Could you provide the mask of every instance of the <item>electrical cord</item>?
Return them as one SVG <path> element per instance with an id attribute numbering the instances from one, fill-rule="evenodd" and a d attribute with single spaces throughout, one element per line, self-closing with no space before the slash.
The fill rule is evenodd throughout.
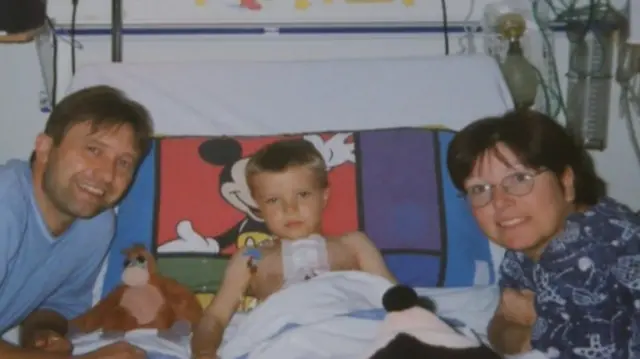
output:
<path id="1" fill-rule="evenodd" d="M 555 0 L 563 4 L 565 10 L 561 11 L 558 11 L 556 5 L 553 4 L 553 0 L 545 0 L 545 2 L 549 8 L 553 11 L 556 17 L 564 17 L 565 19 L 570 19 L 578 16 L 580 13 L 578 6 L 578 0 L 573 0 L 568 4 L 562 0 Z M 591 27 L 595 21 L 596 9 L 596 5 L 604 5 L 608 4 L 609 0 L 604 4 L 599 0 L 589 0 L 587 8 L 588 9 L 587 20 L 582 30 L 582 34 L 576 37 L 573 37 L 573 41 L 580 41 L 585 39 L 588 34 Z M 572 37 L 568 38 L 571 42 Z"/>
<path id="2" fill-rule="evenodd" d="M 76 43 L 75 39 L 76 31 L 76 22 L 79 0 L 71 0 L 72 2 L 71 26 L 70 31 L 71 55 L 71 72 L 73 76 L 76 71 Z"/>
<path id="3" fill-rule="evenodd" d="M 567 111 L 561 89 L 560 80 L 557 69 L 558 68 L 554 52 L 553 44 L 549 38 L 549 34 L 543 29 L 543 21 L 540 19 L 539 12 L 540 0 L 534 0 L 533 3 L 533 12 L 532 10 L 534 20 L 540 29 L 544 45 L 544 51 L 548 54 L 548 58 L 553 84 L 546 83 L 544 78 L 539 71 L 540 81 L 546 100 L 546 113 L 556 119 L 561 112 L 567 118 Z M 551 100 L 554 99 L 557 103 L 557 108 L 552 110 Z M 546 0 L 547 4 L 550 6 L 551 10 L 555 12 L 553 5 L 549 3 L 549 0 Z"/>
<path id="4" fill-rule="evenodd" d="M 53 69 L 52 80 L 52 88 L 50 96 L 50 101 L 51 111 L 56 106 L 57 102 L 57 96 L 58 74 L 58 40 L 54 24 L 51 18 L 47 16 L 46 20 L 52 32 L 52 42 L 53 52 L 52 65 Z"/>
<path id="5" fill-rule="evenodd" d="M 442 19 L 443 21 L 443 30 L 445 46 L 445 55 L 449 55 L 450 53 L 449 35 L 448 22 L 448 14 L 446 0 L 441 0 Z"/>

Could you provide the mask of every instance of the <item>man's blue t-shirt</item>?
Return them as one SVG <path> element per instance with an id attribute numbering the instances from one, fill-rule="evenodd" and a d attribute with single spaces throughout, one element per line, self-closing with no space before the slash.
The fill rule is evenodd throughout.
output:
<path id="1" fill-rule="evenodd" d="M 52 309 L 70 319 L 89 309 L 92 303 L 92 290 L 115 232 L 115 215 L 111 209 L 91 219 L 76 220 L 66 232 L 55 238 L 49 232 L 34 198 L 31 169 L 28 162 L 13 160 L 0 167 L 0 334 L 18 324 L 33 311 L 41 308 Z"/>
<path id="2" fill-rule="evenodd" d="M 568 218 L 563 234 L 551 241 L 537 262 L 533 262 L 521 253 L 507 251 L 501 265 L 500 288 L 527 289 L 535 292 L 535 309 L 538 318 L 532 330 L 532 347 L 546 354 L 551 358 L 567 359 L 571 358 L 616 359 L 640 358 L 640 218 L 629 209 L 609 198 L 605 198 L 584 213 L 575 213 Z"/>

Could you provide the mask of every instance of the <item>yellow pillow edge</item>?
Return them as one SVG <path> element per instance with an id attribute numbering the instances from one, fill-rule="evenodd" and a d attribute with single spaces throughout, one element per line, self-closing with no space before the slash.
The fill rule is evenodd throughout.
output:
<path id="1" fill-rule="evenodd" d="M 439 130 L 450 131 L 454 131 L 453 129 L 444 125 L 430 125 L 426 126 L 419 127 L 421 128 L 429 130 Z"/>

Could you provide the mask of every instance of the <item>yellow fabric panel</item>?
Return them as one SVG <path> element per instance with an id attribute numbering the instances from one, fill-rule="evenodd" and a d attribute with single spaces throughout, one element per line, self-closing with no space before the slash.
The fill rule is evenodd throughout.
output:
<path id="1" fill-rule="evenodd" d="M 248 296 L 243 299 L 239 308 L 237 312 L 247 312 L 255 308 L 258 302 L 255 298 L 249 297 Z M 203 309 L 209 305 L 213 299 L 215 295 L 208 293 L 200 293 L 195 295 L 196 296 L 201 305 Z"/>
<path id="2" fill-rule="evenodd" d="M 205 308 L 209 305 L 212 300 L 214 296 L 213 294 L 205 293 L 200 293 L 202 294 L 197 294 L 196 296 L 202 307 Z"/>

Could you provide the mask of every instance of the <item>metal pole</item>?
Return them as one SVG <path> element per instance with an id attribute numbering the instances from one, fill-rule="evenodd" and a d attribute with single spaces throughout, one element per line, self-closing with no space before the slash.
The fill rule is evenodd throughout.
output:
<path id="1" fill-rule="evenodd" d="M 122 62 L 122 48 L 123 30 L 122 7 L 122 0 L 112 0 L 112 24 L 111 28 L 112 46 L 112 62 Z"/>

